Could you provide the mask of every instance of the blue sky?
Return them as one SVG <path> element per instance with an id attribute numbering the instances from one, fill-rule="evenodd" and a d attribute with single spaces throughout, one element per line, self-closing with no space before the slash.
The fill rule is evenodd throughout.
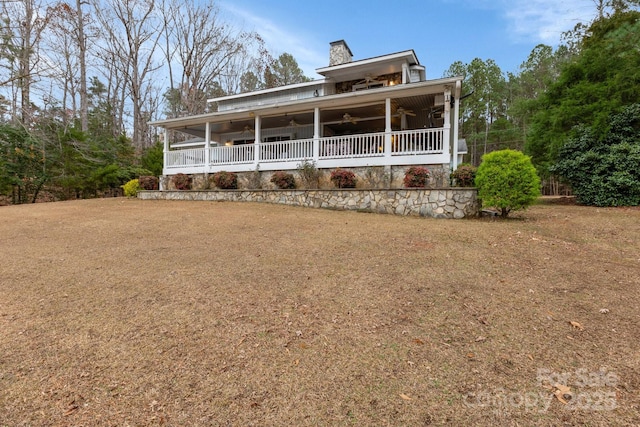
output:
<path id="1" fill-rule="evenodd" d="M 455 61 L 469 62 L 475 58 L 493 59 L 504 72 L 517 72 L 521 63 L 525 61 L 533 48 L 540 43 L 557 46 L 562 32 L 571 29 L 579 22 L 589 23 L 596 14 L 594 0 L 401 0 L 395 1 L 363 0 L 325 0 L 318 2 L 303 0 L 219 0 L 220 10 L 225 18 L 247 30 L 253 30 L 263 36 L 269 49 L 277 55 L 287 52 L 294 56 L 308 77 L 319 78 L 314 69 L 328 66 L 329 42 L 344 39 L 352 50 L 355 60 L 412 49 L 426 68 L 429 79 L 442 77 L 445 70 Z"/>

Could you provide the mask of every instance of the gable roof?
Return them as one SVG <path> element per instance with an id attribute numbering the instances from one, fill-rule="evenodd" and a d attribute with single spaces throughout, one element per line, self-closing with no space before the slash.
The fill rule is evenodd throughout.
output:
<path id="1" fill-rule="evenodd" d="M 403 63 L 410 65 L 420 65 L 417 56 L 413 50 L 408 50 L 400 52 L 374 57 L 316 69 L 316 72 L 326 78 L 338 81 L 345 81 L 358 79 L 363 77 L 367 74 L 376 76 L 401 72 Z"/>

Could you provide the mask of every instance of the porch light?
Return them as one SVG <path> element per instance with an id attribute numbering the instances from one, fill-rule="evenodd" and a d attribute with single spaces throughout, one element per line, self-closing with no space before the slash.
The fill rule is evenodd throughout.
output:
<path id="1" fill-rule="evenodd" d="M 232 146 L 233 144 L 234 143 L 230 140 L 227 140 L 224 145 L 227 146 Z"/>

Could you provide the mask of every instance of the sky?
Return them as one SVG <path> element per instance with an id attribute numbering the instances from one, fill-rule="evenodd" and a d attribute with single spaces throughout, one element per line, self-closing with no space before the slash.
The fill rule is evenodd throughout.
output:
<path id="1" fill-rule="evenodd" d="M 451 64 L 457 61 L 469 63 L 475 58 L 494 60 L 504 73 L 517 72 L 534 47 L 542 43 L 555 47 L 559 44 L 562 32 L 572 29 L 578 22 L 589 23 L 596 15 L 594 0 L 324 0 L 320 1 L 298 0 L 221 0 L 217 2 L 223 17 L 246 30 L 257 32 L 263 37 L 270 51 L 277 56 L 284 52 L 292 54 L 306 75 L 314 79 L 321 78 L 314 70 L 328 66 L 330 42 L 343 39 L 347 42 L 356 60 L 413 49 L 422 65 L 426 67 L 427 79 L 441 78 Z"/>

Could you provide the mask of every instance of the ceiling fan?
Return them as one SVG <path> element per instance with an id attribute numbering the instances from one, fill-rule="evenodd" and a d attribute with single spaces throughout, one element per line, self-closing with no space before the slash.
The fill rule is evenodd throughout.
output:
<path id="1" fill-rule="evenodd" d="M 294 117 L 289 121 L 288 126 L 289 127 L 296 127 L 301 125 L 295 120 L 295 117 Z"/>
<path id="2" fill-rule="evenodd" d="M 242 134 L 249 133 L 251 134 L 255 133 L 254 129 L 253 129 L 248 125 L 246 125 L 241 133 Z"/>
<path id="3" fill-rule="evenodd" d="M 347 123 L 356 124 L 359 118 L 355 117 L 352 117 L 349 113 L 345 113 L 343 116 L 341 122 L 340 120 L 340 124 L 343 124 Z"/>
<path id="4" fill-rule="evenodd" d="M 412 110 L 403 108 L 404 107 L 398 107 L 396 110 L 396 112 L 395 116 L 410 116 L 415 117 L 416 115 Z"/>
<path id="5" fill-rule="evenodd" d="M 369 74 L 367 75 L 366 75 L 364 80 L 361 80 L 354 84 L 357 84 L 355 85 L 364 84 L 368 85 L 371 83 L 379 83 L 378 78 Z"/>

